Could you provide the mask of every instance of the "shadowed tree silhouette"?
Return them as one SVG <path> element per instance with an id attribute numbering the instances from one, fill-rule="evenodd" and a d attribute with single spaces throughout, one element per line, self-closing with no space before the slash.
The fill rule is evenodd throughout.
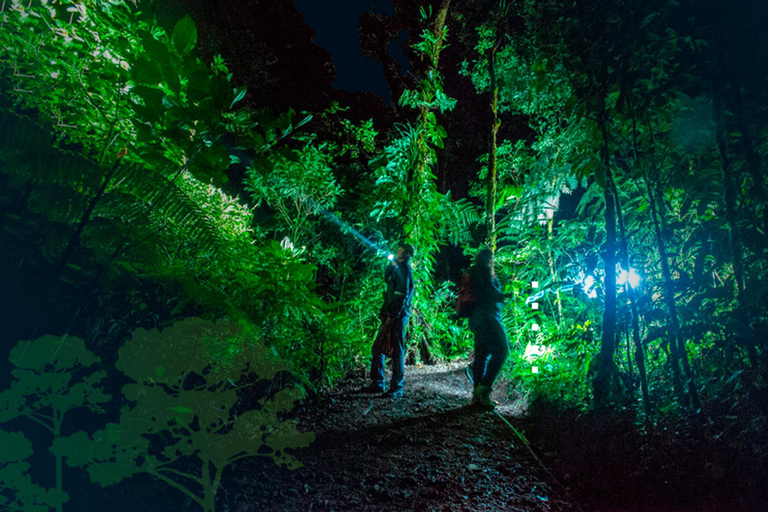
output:
<path id="1" fill-rule="evenodd" d="M 73 409 L 86 408 L 96 412 L 103 412 L 102 404 L 111 399 L 99 386 L 106 375 L 104 371 L 93 371 L 89 368 L 101 361 L 87 349 L 82 339 L 74 337 L 45 336 L 33 341 L 20 341 L 11 352 L 9 360 L 17 368 L 11 371 L 14 378 L 9 389 L 0 393 L 0 422 L 6 422 L 19 417 L 25 417 L 39 424 L 52 433 L 55 442 L 61 438 L 63 421 L 66 414 Z M 55 453 L 56 491 L 59 496 L 63 495 L 61 455 Z M 56 504 L 57 510 L 61 510 L 61 499 Z"/>
<path id="2" fill-rule="evenodd" d="M 225 320 L 214 323 L 198 319 L 186 319 L 162 331 L 138 329 L 122 348 L 116 366 L 135 382 L 123 387 L 123 394 L 133 404 L 122 410 L 119 424 L 111 423 L 91 436 L 82 431 L 59 441 L 54 448 L 57 454 L 66 455 L 68 465 L 86 468 L 94 482 L 104 486 L 115 484 L 138 473 L 147 473 L 185 494 L 206 511 L 213 511 L 224 468 L 231 463 L 244 458 L 257 456 L 270 457 L 279 465 L 295 468 L 301 464 L 285 450 L 308 446 L 315 434 L 298 432 L 292 422 L 281 420 L 281 414 L 290 409 L 300 396 L 298 389 L 281 387 L 274 393 L 265 392 L 252 408 L 245 410 L 238 393 L 279 375 L 284 368 L 271 353 L 260 348 L 253 329 L 240 327 L 235 321 Z"/>

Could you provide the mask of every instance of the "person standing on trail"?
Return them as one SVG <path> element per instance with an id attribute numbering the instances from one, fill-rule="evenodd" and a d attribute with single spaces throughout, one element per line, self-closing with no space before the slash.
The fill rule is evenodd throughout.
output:
<path id="1" fill-rule="evenodd" d="M 511 295 L 502 293 L 499 283 L 495 276 L 493 268 L 493 252 L 484 247 L 476 257 L 474 263 L 469 272 L 472 287 L 475 297 L 474 305 L 469 320 L 469 327 L 474 336 L 474 361 L 472 365 L 472 373 L 474 386 L 472 404 L 491 410 L 496 407 L 490 398 L 492 387 L 509 353 L 509 347 L 507 337 L 501 321 L 501 303 Z"/>
<path id="2" fill-rule="evenodd" d="M 387 265 L 385 272 L 386 289 L 380 315 L 381 325 L 372 349 L 371 384 L 362 391 L 370 393 L 382 393 L 383 398 L 401 398 L 403 393 L 405 340 L 405 328 L 409 319 L 414 288 L 413 275 L 409 260 L 415 255 L 415 248 L 410 244 L 405 243 L 400 246 L 393 262 Z M 387 356 L 392 357 L 392 378 L 389 388 L 385 390 L 384 364 Z"/>

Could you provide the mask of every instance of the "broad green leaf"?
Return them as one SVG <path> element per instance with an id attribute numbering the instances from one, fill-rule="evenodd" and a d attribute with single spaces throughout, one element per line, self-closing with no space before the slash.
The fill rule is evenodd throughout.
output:
<path id="1" fill-rule="evenodd" d="M 197 42 L 197 30 L 194 22 L 190 16 L 187 16 L 178 21 L 173 31 L 172 40 L 173 44 L 178 53 L 182 55 L 186 55 L 193 50 Z"/>
<path id="2" fill-rule="evenodd" d="M 159 67 L 156 62 L 151 61 L 145 58 L 140 58 L 131 70 L 134 82 L 141 84 L 156 85 L 162 81 L 162 74 Z"/>

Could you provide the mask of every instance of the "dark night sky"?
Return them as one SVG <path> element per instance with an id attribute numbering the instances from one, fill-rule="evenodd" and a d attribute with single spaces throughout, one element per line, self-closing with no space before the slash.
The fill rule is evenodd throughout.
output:
<path id="1" fill-rule="evenodd" d="M 314 0 L 294 0 L 294 4 L 299 12 L 304 15 L 307 23 L 315 32 L 314 42 L 329 52 L 337 72 L 334 87 L 351 92 L 364 91 L 374 92 L 389 103 L 389 94 L 380 63 L 363 57 L 359 44 L 359 30 L 357 26 L 359 16 L 370 9 L 375 3 L 376 13 L 392 15 L 395 10 L 391 0 L 341 0 L 321 2 Z M 400 49 L 394 46 L 389 50 L 402 61 Z"/>

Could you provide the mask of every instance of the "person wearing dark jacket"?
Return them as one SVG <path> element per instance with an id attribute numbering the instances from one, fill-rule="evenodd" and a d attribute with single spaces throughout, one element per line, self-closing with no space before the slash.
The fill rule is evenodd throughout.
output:
<path id="1" fill-rule="evenodd" d="M 384 295 L 384 301 L 380 313 L 381 325 L 372 349 L 371 384 L 364 391 L 371 393 L 383 393 L 382 397 L 395 398 L 400 398 L 403 392 L 404 372 L 405 330 L 411 311 L 411 304 L 414 291 L 414 283 L 410 260 L 416 254 L 413 246 L 406 243 L 399 247 L 395 260 L 386 267 L 385 274 L 386 291 Z M 385 390 L 384 362 L 387 356 L 392 357 L 392 378 L 389 388 Z"/>
<path id="2" fill-rule="evenodd" d="M 470 270 L 470 277 L 475 300 L 468 326 L 474 335 L 474 359 L 472 370 L 474 387 L 472 403 L 492 410 L 495 404 L 489 399 L 492 387 L 509 353 L 509 347 L 507 337 L 501 321 L 501 304 L 509 295 L 503 293 L 493 271 L 493 253 L 485 247 L 476 257 L 474 264 Z"/>

